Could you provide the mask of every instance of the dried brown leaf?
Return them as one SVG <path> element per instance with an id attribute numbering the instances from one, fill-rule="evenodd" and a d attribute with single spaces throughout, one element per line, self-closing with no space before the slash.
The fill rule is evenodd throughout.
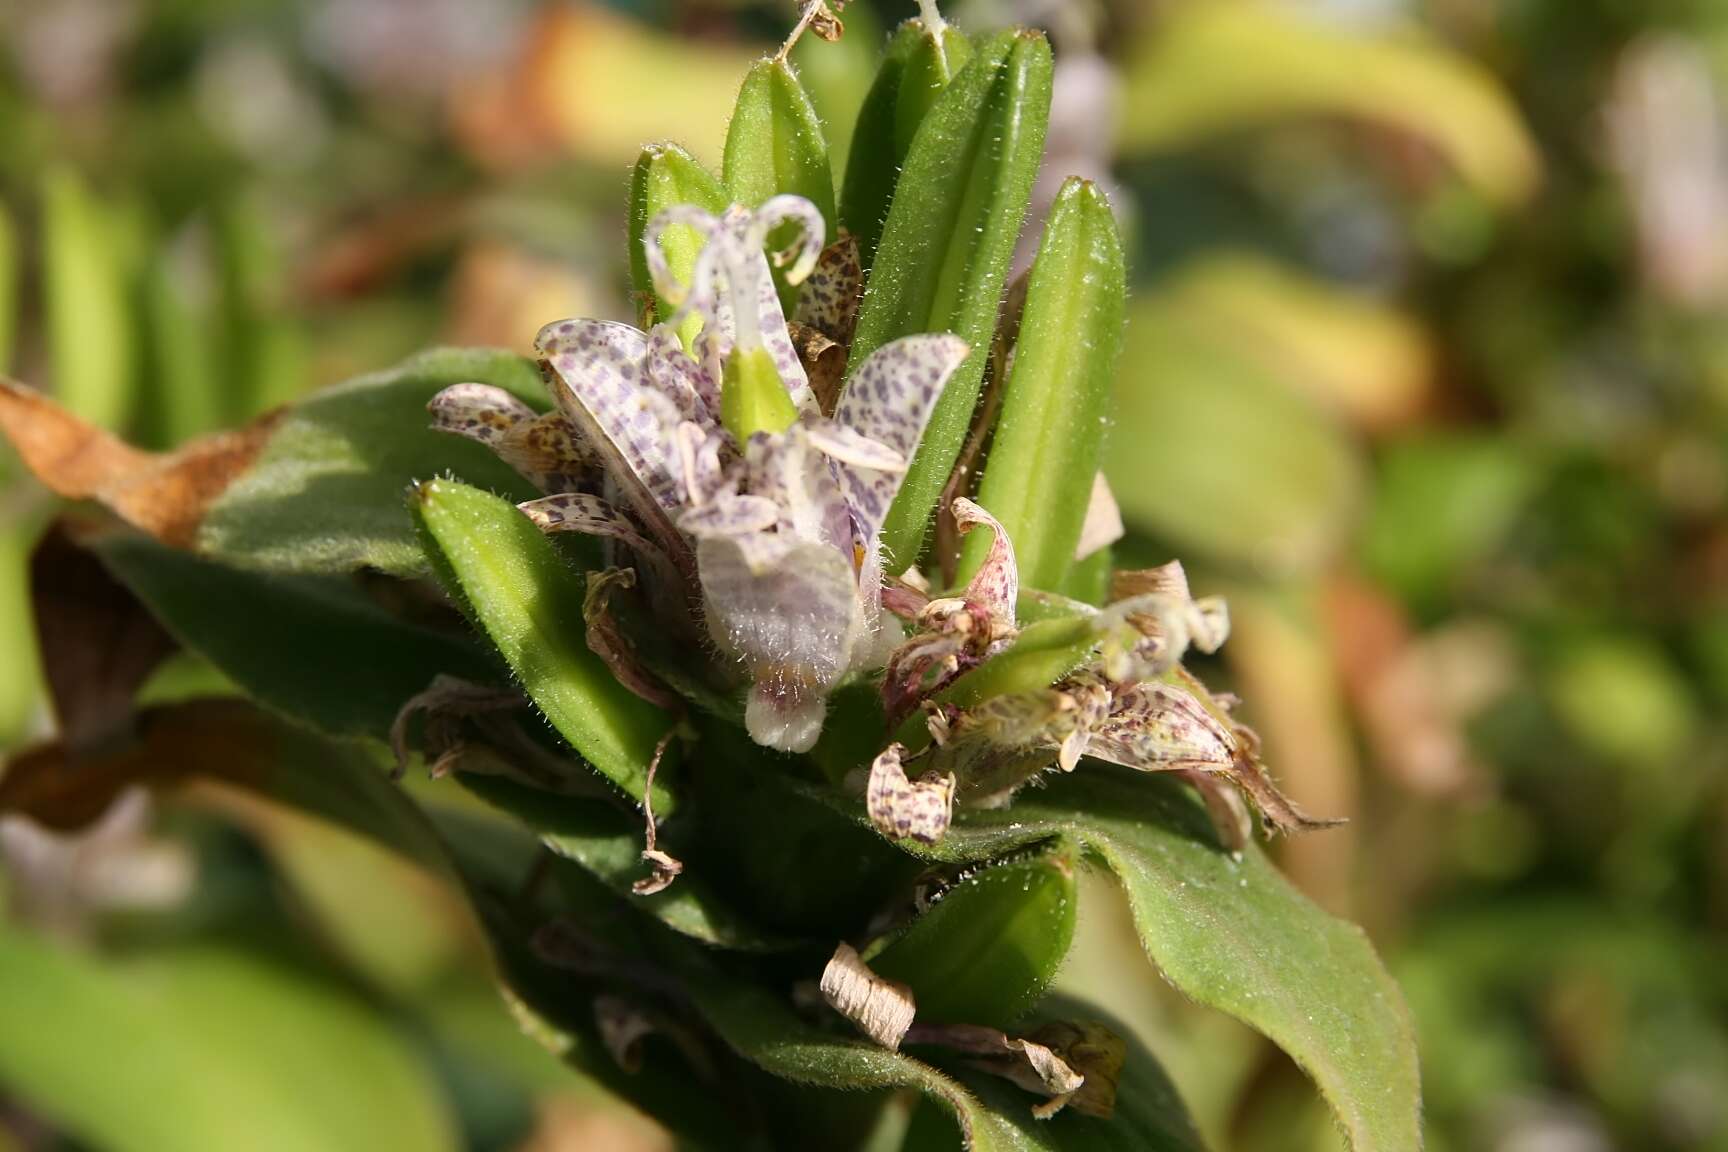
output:
<path id="1" fill-rule="evenodd" d="M 268 439 L 281 413 L 270 413 L 243 428 L 199 439 L 170 454 L 144 452 L 71 414 L 43 394 L 0 377 L 0 432 L 10 439 L 26 466 L 48 487 L 63 498 L 98 501 L 133 526 L 173 547 L 192 548 L 200 525 L 210 507 L 251 464 Z"/>

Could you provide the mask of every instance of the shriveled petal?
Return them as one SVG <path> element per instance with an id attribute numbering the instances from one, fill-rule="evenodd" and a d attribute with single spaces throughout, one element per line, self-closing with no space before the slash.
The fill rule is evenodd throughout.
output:
<path id="1" fill-rule="evenodd" d="M 863 275 L 856 237 L 847 234 L 823 250 L 812 273 L 803 283 L 793 320 L 814 329 L 835 343 L 846 345 L 851 343 L 862 293 Z"/>
<path id="2" fill-rule="evenodd" d="M 752 735 L 759 742 L 786 751 L 805 752 L 819 736 L 827 695 L 848 670 L 862 621 L 849 561 L 835 549 L 790 534 L 764 534 L 707 537 L 698 541 L 697 558 L 709 630 L 722 652 L 743 662 L 754 683 L 745 718 Z"/>
<path id="3" fill-rule="evenodd" d="M 487 445 L 509 465 L 544 492 L 574 491 L 585 483 L 598 462 L 584 446 L 567 419 L 559 412 L 539 414 L 505 389 L 478 383 L 462 383 L 442 389 L 427 406 L 435 430 L 461 435 Z"/>
<path id="4" fill-rule="evenodd" d="M 562 493 L 524 502 L 517 507 L 545 533 L 570 531 L 613 539 L 627 546 L 653 572 L 657 590 L 674 587 L 677 580 L 676 570 L 662 550 L 642 535 L 637 526 L 600 497 L 586 493 Z"/>
<path id="5" fill-rule="evenodd" d="M 812 419 L 804 422 L 811 444 L 836 462 L 856 468 L 869 469 L 886 472 L 904 472 L 908 465 L 907 458 L 893 447 L 868 438 L 850 427 L 831 420 Z"/>
<path id="6" fill-rule="evenodd" d="M 864 437 L 890 447 L 908 461 L 914 457 L 934 405 L 951 374 L 964 360 L 970 348 L 963 339 L 950 334 L 908 336 L 877 349 L 853 374 L 836 407 L 835 420 Z M 843 464 L 837 467 L 846 498 L 862 536 L 871 550 L 901 483 L 901 474 Z M 904 556 L 900 568 L 916 558 Z"/>
<path id="7" fill-rule="evenodd" d="M 600 461 L 581 441 L 573 425 L 562 412 L 554 411 L 514 425 L 496 447 L 497 455 L 542 490 L 549 493 L 578 491 L 593 484 L 601 467 Z"/>
<path id="8" fill-rule="evenodd" d="M 1113 601 L 1154 597 L 1161 598 L 1168 603 L 1161 611 L 1129 615 L 1145 635 L 1165 640 L 1177 660 L 1190 644 L 1204 653 L 1214 653 L 1226 641 L 1229 631 L 1228 610 L 1223 598 L 1211 597 L 1194 600 L 1181 561 L 1173 561 L 1152 569 L 1120 571 L 1113 575 L 1111 593 Z"/>
<path id="9" fill-rule="evenodd" d="M 1144 682 L 1118 691 L 1112 714 L 1094 729 L 1086 749 L 1087 755 L 1144 771 L 1187 769 L 1218 771 L 1230 769 L 1236 758 L 1237 742 L 1232 732 L 1192 694 L 1170 683 Z"/>
<path id="10" fill-rule="evenodd" d="M 684 531 L 697 538 L 761 533 L 776 526 L 781 510 L 772 500 L 752 495 L 724 495 L 699 507 L 688 510 L 680 518 L 679 525 Z"/>
<path id="11" fill-rule="evenodd" d="M 913 993 L 907 986 L 876 975 L 849 944 L 840 942 L 819 980 L 820 991 L 828 1004 L 877 1044 L 890 1050 L 897 1050 L 914 1019 L 916 1010 Z"/>
<path id="12" fill-rule="evenodd" d="M 556 322 L 541 329 L 535 348 L 565 386 L 553 388 L 554 399 L 584 439 L 606 463 L 606 472 L 624 500 L 670 552 L 682 548 L 667 514 L 683 506 L 684 496 L 673 435 L 682 418 L 674 403 L 648 386 L 646 334 L 618 323 L 578 319 Z"/>
<path id="13" fill-rule="evenodd" d="M 1017 565 L 1012 544 L 1004 527 L 979 505 L 964 497 L 958 497 L 952 502 L 951 509 L 962 534 L 968 534 L 980 526 L 988 527 L 993 535 L 989 553 L 966 587 L 965 600 L 984 606 L 995 620 L 1013 623 L 1019 591 Z"/>
<path id="14" fill-rule="evenodd" d="M 938 843 L 950 825 L 956 783 L 952 775 L 928 774 L 917 782 L 910 781 L 903 770 L 902 761 L 905 749 L 900 744 L 892 744 L 877 757 L 872 765 L 866 792 L 866 809 L 873 826 L 883 835 L 892 839 L 910 839 L 927 844 Z"/>

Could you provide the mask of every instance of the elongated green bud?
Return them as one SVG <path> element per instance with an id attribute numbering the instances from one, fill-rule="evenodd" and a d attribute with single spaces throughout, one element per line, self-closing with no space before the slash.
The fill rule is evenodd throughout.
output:
<path id="1" fill-rule="evenodd" d="M 663 143 L 649 146 L 641 154 L 633 170 L 630 197 L 630 230 L 629 253 L 633 289 L 641 302 L 645 326 L 671 317 L 676 306 L 656 295 L 643 242 L 649 222 L 668 208 L 691 203 L 718 215 L 729 203 L 725 188 L 707 169 L 676 144 Z M 688 225 L 679 224 L 668 227 L 659 239 L 671 271 L 682 283 L 689 284 L 704 240 Z M 701 317 L 692 315 L 680 326 L 680 335 L 688 351 L 702 325 Z"/>
<path id="2" fill-rule="evenodd" d="M 918 129 L 937 98 L 972 56 L 973 43 L 955 27 L 944 25 L 939 38 L 930 36 L 921 20 L 910 20 L 901 25 L 891 40 L 857 117 L 839 208 L 840 222 L 857 238 L 861 261 L 866 269 L 872 265 L 900 174 Z"/>
<path id="3" fill-rule="evenodd" d="M 1003 524 L 1013 542 L 1023 585 L 1060 591 L 1071 568 L 1099 465 L 1124 320 L 1125 270 L 1121 242 L 1108 200 L 1095 184 L 1076 178 L 1068 180 L 1055 201 L 1030 278 L 1016 350 L 977 500 Z M 975 533 L 966 540 L 958 579 L 963 583 L 984 559 L 990 541 Z"/>
<path id="4" fill-rule="evenodd" d="M 671 726 L 671 718 L 622 686 L 602 659 L 587 647 L 582 629 L 585 589 L 581 577 L 567 566 L 534 524 L 506 500 L 454 481 L 436 480 L 421 483 L 412 490 L 411 507 L 440 580 L 491 640 L 535 705 L 585 760 L 635 801 L 642 801 L 647 769 L 657 744 Z M 677 803 L 663 773 L 654 781 L 653 806 L 656 816 L 670 815 Z"/>
<path id="5" fill-rule="evenodd" d="M 894 571 L 918 559 L 932 511 L 966 437 L 980 387 L 1006 275 L 1040 159 L 1048 119 L 1052 68 L 1050 49 L 1042 35 L 1021 30 L 1002 33 L 981 44 L 971 62 L 938 99 L 918 131 L 894 196 L 848 359 L 853 371 L 884 343 L 918 332 L 954 332 L 975 349 L 948 381 L 886 521 L 882 537 Z"/>
<path id="6" fill-rule="evenodd" d="M 976 1024 L 1004 1028 L 1033 1006 L 1053 980 L 1072 943 L 1076 912 L 1074 849 L 1064 844 L 1037 856 L 989 866 L 961 880 L 904 931 L 867 960 L 876 975 L 908 984 L 914 992 L 919 1022 Z"/>

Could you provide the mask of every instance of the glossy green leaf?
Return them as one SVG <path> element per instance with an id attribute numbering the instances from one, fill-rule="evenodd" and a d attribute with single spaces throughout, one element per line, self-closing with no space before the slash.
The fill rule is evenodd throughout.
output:
<path id="1" fill-rule="evenodd" d="M 1265 572 L 1309 571 L 1333 555 L 1354 518 L 1364 475 L 1359 450 L 1336 422 L 1264 366 L 1230 345 L 1230 333 L 1216 331 L 1202 317 L 1158 296 L 1133 306 L 1115 396 L 1115 422 L 1105 454 L 1106 470 L 1126 523 L 1168 541 L 1183 555 Z"/>
<path id="2" fill-rule="evenodd" d="M 1302 116 L 1347 117 L 1390 127 L 1428 143 L 1480 191 L 1502 202 L 1517 202 L 1534 191 L 1540 172 L 1538 155 L 1514 105 L 1488 74 L 1455 53 L 1417 37 L 1362 34 L 1316 16 L 1267 2 L 1186 5 L 1151 26 L 1127 63 L 1122 145 L 1129 155 L 1190 146 L 1232 130 Z"/>
<path id="3" fill-rule="evenodd" d="M 143 536 L 115 533 L 91 544 L 110 571 L 133 591 L 180 644 L 210 662 L 256 700 L 331 733 L 386 737 L 401 706 L 442 674 L 481 684 L 502 680 L 499 662 L 478 648 L 457 618 L 441 627 L 395 615 L 387 606 L 392 595 L 407 604 L 414 591 L 384 579 L 373 579 L 369 590 L 359 577 L 265 572 L 239 569 L 165 546 Z"/>
<path id="4" fill-rule="evenodd" d="M 853 371 L 883 344 L 912 333 L 952 331 L 969 341 L 973 352 L 946 384 L 886 522 L 882 538 L 895 570 L 917 561 L 932 511 L 967 435 L 986 363 L 1004 283 L 1040 160 L 1049 111 L 1052 66 L 1049 46 L 1041 34 L 1012 30 L 990 38 L 936 101 L 913 141 L 884 229 L 848 362 Z"/>
<path id="5" fill-rule="evenodd" d="M 62 405 L 85 420 L 110 430 L 118 430 L 127 418 L 132 397 L 132 330 L 127 304 L 127 270 L 119 220 L 88 189 L 81 177 L 69 168 L 48 171 L 42 182 L 42 227 L 45 329 L 55 394 Z"/>
<path id="6" fill-rule="evenodd" d="M 260 959 L 212 953 L 160 956 L 143 963 L 109 967 L 15 931 L 0 936 L 0 1078 L 13 1094 L 91 1146 L 110 1152 L 223 1152 L 240 1146 L 265 1152 L 367 1152 L 382 1147 L 439 1152 L 456 1147 L 452 1125 L 429 1074 L 380 1020 L 348 995 Z"/>
<path id="7" fill-rule="evenodd" d="M 677 144 L 663 143 L 645 147 L 632 172 L 629 212 L 630 219 L 629 252 L 633 289 L 650 313 L 646 318 L 653 322 L 668 319 L 675 308 L 655 293 L 643 245 L 647 225 L 664 210 L 680 204 L 694 204 L 710 212 L 722 212 L 730 202 L 725 188 L 705 167 Z M 660 241 L 671 272 L 685 283 L 689 283 L 703 242 L 695 231 L 684 224 L 666 229 Z M 699 317 L 690 317 L 679 330 L 688 350 L 702 324 Z"/>
<path id="8" fill-rule="evenodd" d="M 771 56 L 751 67 L 742 84 L 727 135 L 723 162 L 724 182 L 731 201 L 754 209 L 776 194 L 795 194 L 811 201 L 824 218 L 827 243 L 837 236 L 833 177 L 827 141 L 817 112 L 796 71 L 787 60 Z M 796 288 L 785 285 L 776 271 L 783 304 L 788 307 L 796 301 Z M 770 249 L 784 248 L 789 236 L 770 236 Z M 782 225 L 795 232 L 798 225 Z"/>
<path id="9" fill-rule="evenodd" d="M 496 350 L 440 350 L 424 353 L 391 370 L 361 378 L 315 394 L 288 411 L 253 464 L 214 504 L 200 528 L 199 549 L 241 565 L 310 572 L 348 572 L 367 567 L 393 574 L 424 575 L 429 569 L 402 494 L 411 482 L 447 473 L 521 501 L 540 494 L 482 445 L 430 429 L 425 405 L 445 386 L 471 380 L 500 386 L 539 408 L 547 406 L 537 367 L 526 358 Z"/>
<path id="10" fill-rule="evenodd" d="M 980 1024 L 1006 1029 L 1035 1004 L 1054 978 L 1072 943 L 1077 908 L 1074 854 L 1060 848 L 985 867 L 969 873 L 942 893 L 940 899 L 879 951 L 865 957 L 878 976 L 905 982 L 914 992 L 919 1021 Z"/>
<path id="11" fill-rule="evenodd" d="M 901 170 L 919 125 L 938 94 L 971 57 L 971 40 L 951 26 L 946 30 L 940 55 L 919 19 L 904 22 L 891 38 L 857 116 L 839 206 L 840 221 L 857 239 L 864 268 L 872 266 Z M 908 72 L 919 78 L 907 85 Z"/>
<path id="12" fill-rule="evenodd" d="M 1012 540 L 1022 583 L 1035 588 L 1060 590 L 1072 564 L 1098 470 L 1122 335 L 1126 286 L 1121 242 L 1108 198 L 1095 184 L 1075 178 L 1065 183 L 1053 206 L 1031 274 L 1013 362 L 977 501 L 1003 524 Z M 990 547 L 989 532 L 974 532 L 967 538 L 957 583 L 964 583 L 982 562 Z"/>
<path id="13" fill-rule="evenodd" d="M 603 776 L 636 801 L 643 797 L 647 769 L 659 740 L 670 729 L 670 717 L 625 689 L 600 657 L 588 648 L 583 627 L 584 583 L 534 525 L 507 500 L 454 481 L 430 480 L 415 487 L 411 504 L 430 548 L 436 549 L 440 574 L 452 596 L 463 602 L 512 670 L 526 693 L 562 736 Z M 655 782 L 653 805 L 658 816 L 671 816 L 676 802 L 662 777 Z"/>
<path id="14" fill-rule="evenodd" d="M 1420 1093 L 1414 1039 L 1402 997 L 1361 930 L 1326 914 L 1294 889 L 1256 846 L 1237 859 L 1220 847 L 1203 810 L 1191 792 L 1171 778 L 1138 774 L 1087 761 L 1076 772 L 1024 793 L 1006 810 L 965 812 L 930 854 L 949 861 L 989 859 L 1045 839 L 1063 837 L 1081 844 L 1121 880 L 1146 953 L 1165 978 L 1188 998 L 1232 1015 L 1267 1035 L 1315 1080 L 1356 1152 L 1419 1148 Z"/>

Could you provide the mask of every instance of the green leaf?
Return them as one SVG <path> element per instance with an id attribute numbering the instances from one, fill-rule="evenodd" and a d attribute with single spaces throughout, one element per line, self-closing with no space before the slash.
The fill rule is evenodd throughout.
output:
<path id="1" fill-rule="evenodd" d="M 213 229 L 218 287 L 216 314 L 217 356 L 227 423 L 239 423 L 271 407 L 294 400 L 306 388 L 306 355 L 301 334 L 290 319 L 286 307 L 286 276 L 272 230 L 272 219 L 252 195 L 231 199 L 216 215 Z"/>
<path id="2" fill-rule="evenodd" d="M 165 451 L 197 436 L 216 431 L 228 422 L 221 383 L 227 376 L 216 373 L 209 334 L 209 317 L 192 308 L 169 249 L 159 244 L 147 255 L 138 281 L 136 294 L 140 351 L 141 444 Z"/>
<path id="3" fill-rule="evenodd" d="M 1072 943 L 1077 905 L 1074 854 L 1059 846 L 1054 850 L 981 868 L 959 879 L 938 901 L 878 951 L 865 957 L 877 975 L 907 984 L 914 991 L 919 1021 L 976 1024 L 1006 1028 L 1023 1015 L 1048 988 Z"/>
<path id="4" fill-rule="evenodd" d="M 1069 1107 L 1047 1121 L 1032 1116 L 1026 1093 L 998 1078 L 957 1066 L 950 1073 L 998 1115 L 1017 1128 L 1024 1147 L 1066 1152 L 1203 1152 L 1205 1147 L 1181 1098 L 1156 1056 L 1135 1039 L 1132 1030 L 1093 1004 L 1061 997 L 1047 998 L 1025 1024 L 1028 1029 L 1046 1021 L 1095 1021 L 1105 1024 L 1124 1040 L 1127 1051 L 1118 1086 L 1116 1113 L 1108 1120 L 1085 1116 Z M 953 1147 L 953 1122 L 935 1107 L 923 1106 L 915 1112 L 902 1152 L 932 1152 Z"/>
<path id="5" fill-rule="evenodd" d="M 633 286 L 639 300 L 652 306 L 647 319 L 653 323 L 670 318 L 675 308 L 655 293 L 643 243 L 648 224 L 665 209 L 682 204 L 694 204 L 712 213 L 722 212 L 730 203 L 725 188 L 708 170 L 677 144 L 663 143 L 645 147 L 633 170 L 630 193 L 629 256 Z M 696 232 L 684 224 L 667 228 L 660 241 L 671 272 L 684 283 L 690 283 L 703 241 Z M 687 351 L 701 327 L 700 317 L 691 316 L 679 330 Z"/>
<path id="6" fill-rule="evenodd" d="M 1033 588 L 1060 590 L 1072 564 L 1098 469 L 1122 334 L 1126 287 L 1121 242 L 1107 197 L 1095 184 L 1073 177 L 1063 186 L 1053 206 L 1031 274 L 1011 371 L 977 501 L 1003 524 L 1014 546 L 1021 582 Z M 974 533 L 967 539 L 956 583 L 963 584 L 982 562 L 990 547 L 989 533 Z"/>
<path id="7" fill-rule="evenodd" d="M 115 432 L 127 418 L 132 398 L 132 334 L 127 302 L 125 251 L 119 222 L 89 191 L 82 179 L 68 167 L 46 172 L 41 185 L 45 330 L 56 396 L 64 407 L 87 421 Z"/>
<path id="8" fill-rule="evenodd" d="M 10 373 L 18 322 L 18 289 L 21 266 L 17 232 L 11 213 L 4 205 L 0 205 L 0 374 Z"/>
<path id="9" fill-rule="evenodd" d="M 848 360 L 853 371 L 883 344 L 913 333 L 950 331 L 969 341 L 973 352 L 946 384 L 886 522 L 882 539 L 896 570 L 918 560 L 929 517 L 967 435 L 982 380 L 1006 276 L 1040 160 L 1049 111 L 1052 66 L 1049 45 L 1039 33 L 1010 30 L 981 44 L 972 60 L 937 99 L 914 139 L 887 218 Z"/>
<path id="10" fill-rule="evenodd" d="M 536 526 L 505 499 L 453 481 L 425 481 L 414 488 L 412 505 L 449 591 L 484 629 L 531 699 L 563 737 L 602 775 L 635 801 L 643 798 L 647 770 L 657 743 L 671 727 L 670 717 L 622 687 L 600 656 L 588 649 L 582 627 L 585 590 L 581 577 L 569 568 Z M 676 803 L 663 778 L 656 780 L 652 800 L 657 816 L 671 816 Z"/>
<path id="11" fill-rule="evenodd" d="M 1221 848 L 1194 794 L 1173 780 L 1086 761 L 1072 775 L 1055 778 L 1046 788 L 1026 791 L 1008 810 L 965 812 L 928 856 L 956 861 L 988 859 L 1052 837 L 1071 838 L 1101 860 L 1122 882 L 1147 955 L 1167 980 L 1187 997 L 1235 1017 L 1269 1036 L 1316 1081 L 1356 1152 L 1420 1148 L 1420 1095 L 1414 1039 L 1402 996 L 1360 929 L 1326 914 L 1294 889 L 1255 846 L 1237 859 Z"/>
<path id="12" fill-rule="evenodd" d="M 1503 203 L 1518 203 L 1533 193 L 1540 174 L 1538 153 L 1512 102 L 1487 73 L 1455 53 L 1415 36 L 1361 35 L 1323 19 L 1268 3 L 1188 4 L 1160 20 L 1131 55 L 1126 70 L 1122 146 L 1127 155 L 1189 147 L 1232 131 L 1295 117 L 1347 117 L 1393 128 L 1423 141 L 1452 163 L 1459 174 L 1483 193 Z"/>
<path id="13" fill-rule="evenodd" d="M 666 890 L 643 898 L 631 895 L 631 885 L 648 871 L 642 860 L 643 821 L 599 800 L 558 795 L 514 783 L 499 777 L 462 772 L 458 777 L 463 786 L 488 804 L 526 825 L 551 851 L 580 865 L 616 892 L 675 931 L 705 944 L 757 952 L 785 946 L 751 924 L 712 889 L 699 870 L 691 869 Z"/>
<path id="14" fill-rule="evenodd" d="M 857 117 L 839 207 L 840 222 L 857 238 L 863 267 L 871 268 L 900 174 L 916 131 L 938 94 L 971 57 L 971 41 L 951 25 L 946 29 L 938 67 L 936 45 L 919 20 L 904 22 L 891 38 Z M 908 73 L 916 77 L 908 84 Z"/>
<path id="15" fill-rule="evenodd" d="M 168 547 L 140 535 L 113 533 L 90 544 L 113 575 L 129 587 L 182 645 L 207 660 L 258 701 L 335 734 L 365 735 L 385 739 L 400 708 L 442 673 L 480 684 L 502 680 L 500 665 L 462 632 L 416 624 L 391 613 L 385 606 L 389 596 L 412 597 L 411 590 L 374 579 L 370 594 L 357 576 L 272 573 L 238 569 Z"/>
<path id="16" fill-rule="evenodd" d="M 0 936 L 0 1077 L 11 1093 L 89 1145 L 111 1152 L 223 1152 L 240 1146 L 264 1152 L 363 1152 L 383 1147 L 436 1152 L 456 1147 L 452 1125 L 429 1074 L 379 1019 L 345 994 L 257 959 L 212 953 L 161 956 L 142 964 L 103 966 L 15 931 Z"/>
<path id="17" fill-rule="evenodd" d="M 541 409 L 547 405 L 536 365 L 522 357 L 501 351 L 440 349 L 424 353 L 389 371 L 367 376 L 313 395 L 287 413 L 250 469 L 217 500 L 199 529 L 199 550 L 242 565 L 295 571 L 348 572 L 367 567 L 395 575 L 424 575 L 430 570 L 401 495 L 411 482 L 447 473 L 521 501 L 540 494 L 482 445 L 430 429 L 425 406 L 442 387 L 470 380 L 498 385 Z"/>
<path id="18" fill-rule="evenodd" d="M 726 140 L 723 165 L 725 185 L 732 201 L 754 209 L 776 194 L 789 193 L 811 200 L 823 217 L 828 242 L 838 237 L 833 180 L 828 147 L 819 117 L 795 70 L 787 60 L 772 56 L 760 61 L 749 70 L 740 90 Z M 789 312 L 798 292 L 786 285 L 776 269 L 783 304 Z M 770 236 L 769 249 L 784 248 L 788 236 Z M 798 225 L 783 225 L 781 230 L 796 230 Z"/>
<path id="19" fill-rule="evenodd" d="M 1228 333 L 1215 332 L 1206 320 L 1161 297 L 1151 297 L 1133 306 L 1115 397 L 1115 424 L 1105 455 L 1107 473 L 1127 523 L 1155 534 L 1186 554 L 1241 568 L 1287 573 L 1312 570 L 1333 555 L 1354 518 L 1364 474 L 1358 449 L 1338 424 L 1268 369 L 1230 345 Z"/>

